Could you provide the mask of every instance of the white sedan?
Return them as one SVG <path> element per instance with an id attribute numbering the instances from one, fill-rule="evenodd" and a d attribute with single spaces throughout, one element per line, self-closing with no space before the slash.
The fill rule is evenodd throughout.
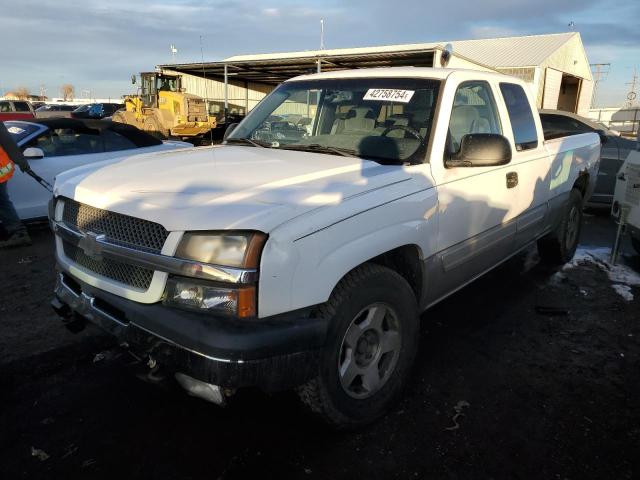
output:
<path id="1" fill-rule="evenodd" d="M 132 126 L 108 121 L 84 120 L 66 118 L 36 119 L 28 121 L 5 121 L 5 125 L 25 155 L 33 171 L 52 185 L 56 175 L 73 168 L 105 160 L 130 156 L 134 154 L 193 147 L 188 143 L 177 141 L 162 141 Z M 47 204 L 52 195 L 31 177 L 17 169 L 15 174 L 8 184 L 9 195 L 21 219 L 25 220 L 47 216 Z"/>

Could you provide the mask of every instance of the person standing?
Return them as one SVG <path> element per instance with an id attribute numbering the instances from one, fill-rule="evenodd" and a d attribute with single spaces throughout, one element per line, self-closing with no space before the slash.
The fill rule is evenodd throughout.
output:
<path id="1" fill-rule="evenodd" d="M 23 172 L 29 168 L 27 161 L 2 122 L 0 122 L 0 221 L 3 225 L 9 236 L 7 240 L 0 241 L 0 248 L 17 247 L 31 244 L 31 240 L 26 228 L 20 220 L 13 204 L 8 194 L 8 183 L 14 174 L 16 164 Z"/>

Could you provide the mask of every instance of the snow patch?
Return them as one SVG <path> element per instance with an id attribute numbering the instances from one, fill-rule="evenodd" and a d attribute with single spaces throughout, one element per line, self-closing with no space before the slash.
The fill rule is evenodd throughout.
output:
<path id="1" fill-rule="evenodd" d="M 605 271 L 613 284 L 613 289 L 626 300 L 631 301 L 634 297 L 629 286 L 640 286 L 640 274 L 623 264 L 611 265 L 609 261 L 611 251 L 607 248 L 597 247 L 581 247 L 578 248 L 572 261 L 563 266 L 563 270 L 567 270 L 578 266 L 583 263 L 591 263 L 595 264 Z"/>
<path id="2" fill-rule="evenodd" d="M 595 247 L 579 247 L 572 261 L 563 266 L 563 270 L 571 269 L 587 262 L 596 264 L 607 273 L 611 281 L 617 283 L 621 283 L 633 286 L 640 286 L 640 274 L 636 272 L 632 269 L 622 264 L 614 265 L 610 265 L 609 260 L 611 251 L 607 248 Z"/>
<path id="3" fill-rule="evenodd" d="M 617 284 L 613 284 L 612 286 L 615 291 L 626 300 L 628 301 L 632 301 L 634 299 L 634 295 L 631 291 L 631 287 L 630 287 L 626 285 Z"/>

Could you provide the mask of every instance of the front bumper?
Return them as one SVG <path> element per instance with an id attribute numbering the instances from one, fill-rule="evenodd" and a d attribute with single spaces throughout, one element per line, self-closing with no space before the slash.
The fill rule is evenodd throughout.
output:
<path id="1" fill-rule="evenodd" d="M 316 375 L 320 351 L 325 342 L 327 325 L 325 320 L 310 317 L 308 310 L 251 321 L 243 321 L 172 309 L 159 304 L 148 305 L 137 303 L 95 288 L 64 273 L 58 273 L 52 306 L 65 321 L 85 319 L 116 336 L 138 354 L 151 357 L 160 366 L 170 371 L 184 373 L 199 380 L 226 388 L 258 387 L 266 391 L 277 391 L 291 388 L 301 384 Z"/>

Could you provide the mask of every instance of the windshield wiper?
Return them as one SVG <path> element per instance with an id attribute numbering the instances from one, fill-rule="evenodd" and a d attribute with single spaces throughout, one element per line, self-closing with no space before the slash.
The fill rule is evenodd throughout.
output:
<path id="1" fill-rule="evenodd" d="M 246 145 L 250 145 L 255 147 L 266 148 L 270 147 L 270 144 L 259 142 L 256 141 L 248 138 L 228 138 L 224 141 L 227 143 L 233 143 Z"/>
<path id="2" fill-rule="evenodd" d="M 281 146 L 278 148 L 304 151 L 308 151 L 316 153 L 332 153 L 348 157 L 360 157 L 355 150 L 326 146 L 318 144 L 290 144 Z"/>

